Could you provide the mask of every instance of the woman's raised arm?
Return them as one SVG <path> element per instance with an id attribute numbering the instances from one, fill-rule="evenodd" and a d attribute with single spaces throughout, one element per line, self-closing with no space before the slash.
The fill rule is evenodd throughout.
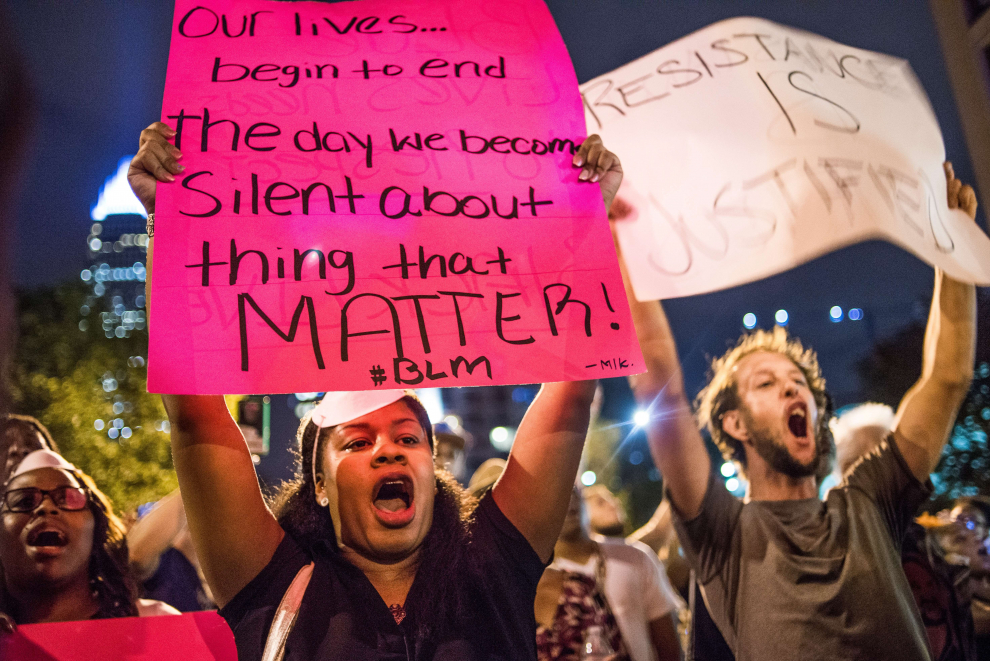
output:
<path id="1" fill-rule="evenodd" d="M 162 395 L 170 421 L 172 453 L 191 535 L 205 576 L 219 606 L 225 605 L 262 570 L 272 557 L 285 534 L 264 502 L 251 456 L 238 426 L 231 416 L 222 396 Z M 170 183 L 184 168 L 176 162 L 182 155 L 168 140 L 174 136 L 174 130 L 157 121 L 142 132 L 139 151 L 131 163 L 127 179 L 150 215 L 155 212 L 155 193 L 157 182 Z M 147 295 L 149 326 L 152 322 L 151 287 L 153 248 L 153 223 L 149 223 Z"/>
<path id="2" fill-rule="evenodd" d="M 519 427 L 505 470 L 492 491 L 492 496 L 502 512 L 527 539 L 542 561 L 548 561 L 558 537 L 568 508 L 590 420 L 590 410 L 597 382 L 593 381 L 546 383 L 530 406 Z"/>
<path id="3" fill-rule="evenodd" d="M 505 471 L 491 493 L 502 512 L 525 537 L 543 561 L 549 559 L 561 529 L 569 504 L 590 420 L 590 412 L 597 381 L 546 383 L 529 408 L 519 428 Z M 587 138 L 574 156 L 573 165 L 580 169 L 579 181 L 599 184 L 606 209 L 610 207 L 621 182 L 623 174 L 619 159 L 604 147 L 598 135 L 592 135 Z"/>

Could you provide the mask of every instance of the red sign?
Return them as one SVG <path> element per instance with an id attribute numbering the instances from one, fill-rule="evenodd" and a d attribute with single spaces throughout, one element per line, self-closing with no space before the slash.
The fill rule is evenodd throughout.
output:
<path id="1" fill-rule="evenodd" d="M 100 620 L 90 620 L 20 626 L 15 634 L 0 634 L 0 659 L 6 661 L 238 661 L 233 635 L 226 623 L 217 613 L 210 611 L 185 614 L 180 616 L 137 617 Z"/>

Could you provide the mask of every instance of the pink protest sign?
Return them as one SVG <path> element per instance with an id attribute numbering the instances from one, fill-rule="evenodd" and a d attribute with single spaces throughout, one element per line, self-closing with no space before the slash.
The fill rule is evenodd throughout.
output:
<path id="1" fill-rule="evenodd" d="M 571 161 L 586 127 L 573 67 L 549 11 L 541 0 L 482 2 L 467 0 L 360 1 L 334 4 L 220 0 L 177 0 L 162 119 L 176 130 L 186 169 L 174 184 L 159 184 L 153 269 L 149 390 L 176 393 L 284 392 L 507 384 L 618 376 L 642 371 L 642 359 L 629 315 L 598 184 L 579 183 Z"/>
<path id="2" fill-rule="evenodd" d="M 117 660 L 138 661 L 238 661 L 233 635 L 225 621 L 213 611 L 172 616 L 92 620 L 20 626 L 14 634 L 0 634 L 0 659 L 22 661 L 112 661 Z"/>

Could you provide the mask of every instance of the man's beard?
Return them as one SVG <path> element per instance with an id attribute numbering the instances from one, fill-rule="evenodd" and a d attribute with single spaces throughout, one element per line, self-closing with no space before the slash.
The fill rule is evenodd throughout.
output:
<path id="1" fill-rule="evenodd" d="M 833 453 L 829 435 L 825 433 L 818 433 L 818 429 L 808 429 L 814 434 L 816 454 L 806 465 L 793 458 L 786 446 L 777 441 L 770 429 L 758 426 L 746 410 L 741 411 L 755 449 L 759 455 L 773 470 L 788 477 L 797 479 L 814 476 L 820 480 L 829 473 Z"/>

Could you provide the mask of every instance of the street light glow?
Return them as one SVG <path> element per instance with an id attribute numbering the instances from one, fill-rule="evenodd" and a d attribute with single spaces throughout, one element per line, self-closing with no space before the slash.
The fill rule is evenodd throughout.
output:
<path id="1" fill-rule="evenodd" d="M 516 432 L 515 428 L 498 426 L 492 429 L 489 436 L 492 446 L 496 449 L 502 452 L 506 452 L 510 450 L 512 446 Z"/>

